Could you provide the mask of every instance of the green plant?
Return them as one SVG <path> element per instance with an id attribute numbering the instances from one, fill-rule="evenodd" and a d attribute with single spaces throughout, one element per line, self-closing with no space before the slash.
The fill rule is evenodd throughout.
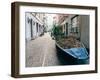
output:
<path id="1" fill-rule="evenodd" d="M 52 34 L 56 40 L 58 40 L 63 37 L 64 34 L 62 32 L 61 26 L 57 25 L 59 26 L 54 25 L 52 29 Z"/>

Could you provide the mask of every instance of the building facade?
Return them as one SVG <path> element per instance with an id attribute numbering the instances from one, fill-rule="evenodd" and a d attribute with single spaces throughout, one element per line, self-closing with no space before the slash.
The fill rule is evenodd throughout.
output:
<path id="1" fill-rule="evenodd" d="M 40 36 L 44 33 L 44 14 L 40 13 L 42 14 L 38 13 L 27 13 L 29 12 L 25 13 L 25 37 L 26 41 L 28 41 L 36 38 Z"/>
<path id="2" fill-rule="evenodd" d="M 73 35 L 82 42 L 85 46 L 85 47 L 89 49 L 89 16 L 87 15 L 83 15 L 69 14 L 57 14 L 54 20 L 54 22 L 56 25 L 60 25 L 63 33 L 64 33 L 64 36 L 68 36 Z"/>

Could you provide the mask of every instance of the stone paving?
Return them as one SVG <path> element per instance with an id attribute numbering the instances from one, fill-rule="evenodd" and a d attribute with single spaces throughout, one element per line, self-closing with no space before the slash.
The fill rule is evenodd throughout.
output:
<path id="1" fill-rule="evenodd" d="M 34 40 L 30 40 L 32 41 L 27 42 L 26 47 L 26 67 L 33 67 L 48 66 L 53 66 L 60 65 L 60 63 L 56 53 L 55 40 L 54 40 L 50 37 L 49 33 L 45 33 L 44 35 L 39 37 Z"/>

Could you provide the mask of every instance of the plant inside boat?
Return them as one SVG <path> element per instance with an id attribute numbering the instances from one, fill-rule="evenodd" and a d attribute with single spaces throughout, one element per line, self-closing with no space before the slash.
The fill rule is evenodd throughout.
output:
<path id="1" fill-rule="evenodd" d="M 56 41 L 58 45 L 59 44 L 62 48 L 66 48 L 64 49 L 68 48 L 66 49 L 72 48 L 76 48 L 81 47 L 81 45 L 80 41 L 76 39 L 76 38 L 72 36 L 67 36 L 69 37 L 65 37 L 60 39 Z"/>
<path id="2" fill-rule="evenodd" d="M 55 24 L 52 30 L 52 34 L 55 39 L 55 40 L 59 46 L 60 45 L 62 48 L 68 48 L 66 49 L 72 48 L 76 48 L 81 47 L 81 44 L 79 40 L 77 40 L 77 38 L 73 35 L 69 36 L 65 36 L 63 32 L 62 31 L 61 26 L 57 26 Z"/>

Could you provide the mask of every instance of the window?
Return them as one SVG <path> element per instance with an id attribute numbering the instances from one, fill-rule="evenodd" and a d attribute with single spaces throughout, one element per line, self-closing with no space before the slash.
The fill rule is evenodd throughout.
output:
<path id="1" fill-rule="evenodd" d="M 74 16 L 71 20 L 72 27 L 71 28 L 71 32 L 73 33 L 77 33 L 78 35 L 79 31 L 79 16 L 78 15 Z"/>
<path id="2" fill-rule="evenodd" d="M 71 18 L 71 31 L 72 35 L 76 37 L 78 39 L 80 39 L 80 29 L 79 25 L 80 17 L 79 15 L 75 15 L 75 16 Z"/>
<path id="3" fill-rule="evenodd" d="M 36 28 L 38 33 L 38 23 L 36 23 Z"/>

